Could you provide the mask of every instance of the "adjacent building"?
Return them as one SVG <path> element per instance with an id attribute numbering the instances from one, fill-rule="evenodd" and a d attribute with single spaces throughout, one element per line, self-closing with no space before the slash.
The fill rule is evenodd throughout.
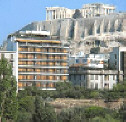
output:
<path id="1" fill-rule="evenodd" d="M 92 89 L 108 89 L 108 90 L 112 89 L 114 85 L 116 85 L 120 80 L 120 82 L 123 81 L 123 71 L 113 70 L 96 69 L 87 69 L 82 65 L 78 65 L 80 66 L 71 66 L 69 70 L 69 80 L 73 82 L 76 85 L 85 86 L 85 88 Z"/>
<path id="2" fill-rule="evenodd" d="M 104 69 L 108 69 L 108 63 L 110 55 L 108 54 L 104 54 L 106 53 L 102 54 L 104 53 L 100 54 L 86 54 L 82 56 L 73 56 L 69 58 L 69 64 L 70 66 L 80 64 L 84 66 L 85 68 L 89 68 Z"/>
<path id="3" fill-rule="evenodd" d="M 115 51 L 115 49 L 109 54 L 87 54 L 83 57 L 78 57 L 72 58 L 74 57 L 70 57 L 71 63 L 69 70 L 69 80 L 73 82 L 76 85 L 85 86 L 85 88 L 92 89 L 112 89 L 114 85 L 115 85 L 119 82 L 122 82 L 123 80 L 123 75 L 126 76 L 123 74 L 124 70 L 122 69 L 126 66 L 124 65 L 122 60 L 119 61 L 118 58 L 119 59 L 117 53 L 115 56 L 115 52 L 116 53 L 120 51 L 118 50 Z M 119 64 L 123 65 L 123 68 L 121 69 L 116 68 L 112 68 L 113 66 L 114 61 L 116 61 L 117 63 L 117 59 L 118 61 L 118 64 L 116 63 L 117 66 L 119 66 Z M 125 50 L 123 49 L 122 49 L 123 51 Z M 119 63 L 120 62 L 122 62 L 123 63 Z M 113 56 L 114 55 L 114 58 Z"/>
<path id="4" fill-rule="evenodd" d="M 110 68 L 112 69 L 120 71 L 123 71 L 124 75 L 123 79 L 124 78 L 125 81 L 126 79 L 126 47 L 114 47 L 113 50 L 114 51 L 110 53 L 110 65 L 111 63 Z"/>

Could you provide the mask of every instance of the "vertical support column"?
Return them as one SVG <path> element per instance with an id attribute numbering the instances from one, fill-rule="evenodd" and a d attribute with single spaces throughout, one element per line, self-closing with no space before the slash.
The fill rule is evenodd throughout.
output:
<path id="1" fill-rule="evenodd" d="M 104 10 L 104 14 L 106 15 L 107 14 L 106 7 Z"/>
<path id="2" fill-rule="evenodd" d="M 59 16 L 59 11 L 55 12 L 57 13 L 57 19 L 61 18 Z"/>
<path id="3" fill-rule="evenodd" d="M 61 19 L 61 12 L 59 10 L 59 19 Z"/>
<path id="4" fill-rule="evenodd" d="M 49 20 L 49 9 L 48 12 L 45 14 L 47 14 L 47 18 L 45 19 Z"/>
<path id="5" fill-rule="evenodd" d="M 63 12 L 61 10 L 61 20 L 63 17 Z"/>
<path id="6" fill-rule="evenodd" d="M 60 13 L 60 17 L 62 20 L 62 10 Z"/>
<path id="7" fill-rule="evenodd" d="M 57 19 L 57 14 L 56 9 L 54 13 L 55 13 L 55 19 Z"/>
<path id="8" fill-rule="evenodd" d="M 51 12 L 51 17 L 53 21 L 53 9 Z"/>
<path id="9" fill-rule="evenodd" d="M 65 11 L 65 19 L 66 17 L 66 9 Z"/>

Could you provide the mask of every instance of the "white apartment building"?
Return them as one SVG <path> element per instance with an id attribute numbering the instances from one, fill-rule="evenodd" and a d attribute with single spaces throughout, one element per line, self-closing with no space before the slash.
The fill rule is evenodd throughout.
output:
<path id="1" fill-rule="evenodd" d="M 69 47 L 64 45 L 62 45 L 61 41 L 56 37 L 50 36 L 50 32 L 44 31 L 19 31 L 19 32 L 12 34 L 9 35 L 7 40 L 7 44 L 5 48 L 3 48 L 7 50 L 5 51 L 0 51 L 0 57 L 2 56 L 8 59 L 8 61 L 12 63 L 13 67 L 13 74 L 16 78 L 17 84 L 17 90 L 23 90 L 25 87 L 30 86 L 36 86 L 38 89 L 43 90 L 55 90 L 55 83 L 61 81 L 67 80 L 68 78 L 68 59 Z"/>

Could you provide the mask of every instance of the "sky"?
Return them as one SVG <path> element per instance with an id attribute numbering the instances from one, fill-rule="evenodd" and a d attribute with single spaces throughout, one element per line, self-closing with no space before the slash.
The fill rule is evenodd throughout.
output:
<path id="1" fill-rule="evenodd" d="M 53 7 L 57 6 L 60 7 L 64 7 L 72 9 L 75 9 L 82 8 L 83 3 L 84 4 L 91 3 L 100 3 L 111 4 L 116 6 L 117 11 L 121 11 L 125 12 L 126 10 L 126 0 L 0 0 L 0 44 L 2 44 L 3 40 L 6 40 L 7 35 L 16 31 L 20 29 L 26 25 L 34 21 L 41 21 L 45 20 L 46 16 L 46 7 Z"/>

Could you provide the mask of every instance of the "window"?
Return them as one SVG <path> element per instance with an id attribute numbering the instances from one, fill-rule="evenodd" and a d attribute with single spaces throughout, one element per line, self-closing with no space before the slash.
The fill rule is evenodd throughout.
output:
<path id="1" fill-rule="evenodd" d="M 94 89 L 94 83 L 91 82 L 90 87 L 92 89 Z"/>
<path id="2" fill-rule="evenodd" d="M 94 75 L 89 75 L 91 76 L 91 80 L 94 80 Z"/>
<path id="3" fill-rule="evenodd" d="M 115 60 L 115 65 L 116 67 L 117 63 Z"/>
<path id="4" fill-rule="evenodd" d="M 115 59 L 117 59 L 117 55 L 115 53 Z"/>
<path id="5" fill-rule="evenodd" d="M 13 59 L 13 54 L 11 54 L 11 59 Z"/>
<path id="6" fill-rule="evenodd" d="M 85 80 L 85 75 L 81 75 L 81 80 Z"/>
<path id="7" fill-rule="evenodd" d="M 109 84 L 107 83 L 105 83 L 104 86 L 105 89 L 109 89 Z"/>
<path id="8" fill-rule="evenodd" d="M 98 80 L 98 75 L 95 75 L 95 80 Z"/>
<path id="9" fill-rule="evenodd" d="M 113 80 L 116 80 L 116 75 L 113 75 Z"/>
<path id="10" fill-rule="evenodd" d="M 95 83 L 95 89 L 98 90 L 98 83 Z"/>
<path id="11" fill-rule="evenodd" d="M 76 59 L 76 63 L 79 63 L 79 59 Z"/>
<path id="12" fill-rule="evenodd" d="M 85 65 L 87 63 L 87 59 L 84 59 L 82 60 Z"/>
<path id="13" fill-rule="evenodd" d="M 104 77 L 105 81 L 107 81 L 109 80 L 109 75 L 105 75 L 105 79 Z"/>
<path id="14" fill-rule="evenodd" d="M 81 75 L 79 75 L 80 81 L 81 79 Z"/>
<path id="15" fill-rule="evenodd" d="M 69 79 L 71 82 L 71 75 L 69 75 Z"/>

